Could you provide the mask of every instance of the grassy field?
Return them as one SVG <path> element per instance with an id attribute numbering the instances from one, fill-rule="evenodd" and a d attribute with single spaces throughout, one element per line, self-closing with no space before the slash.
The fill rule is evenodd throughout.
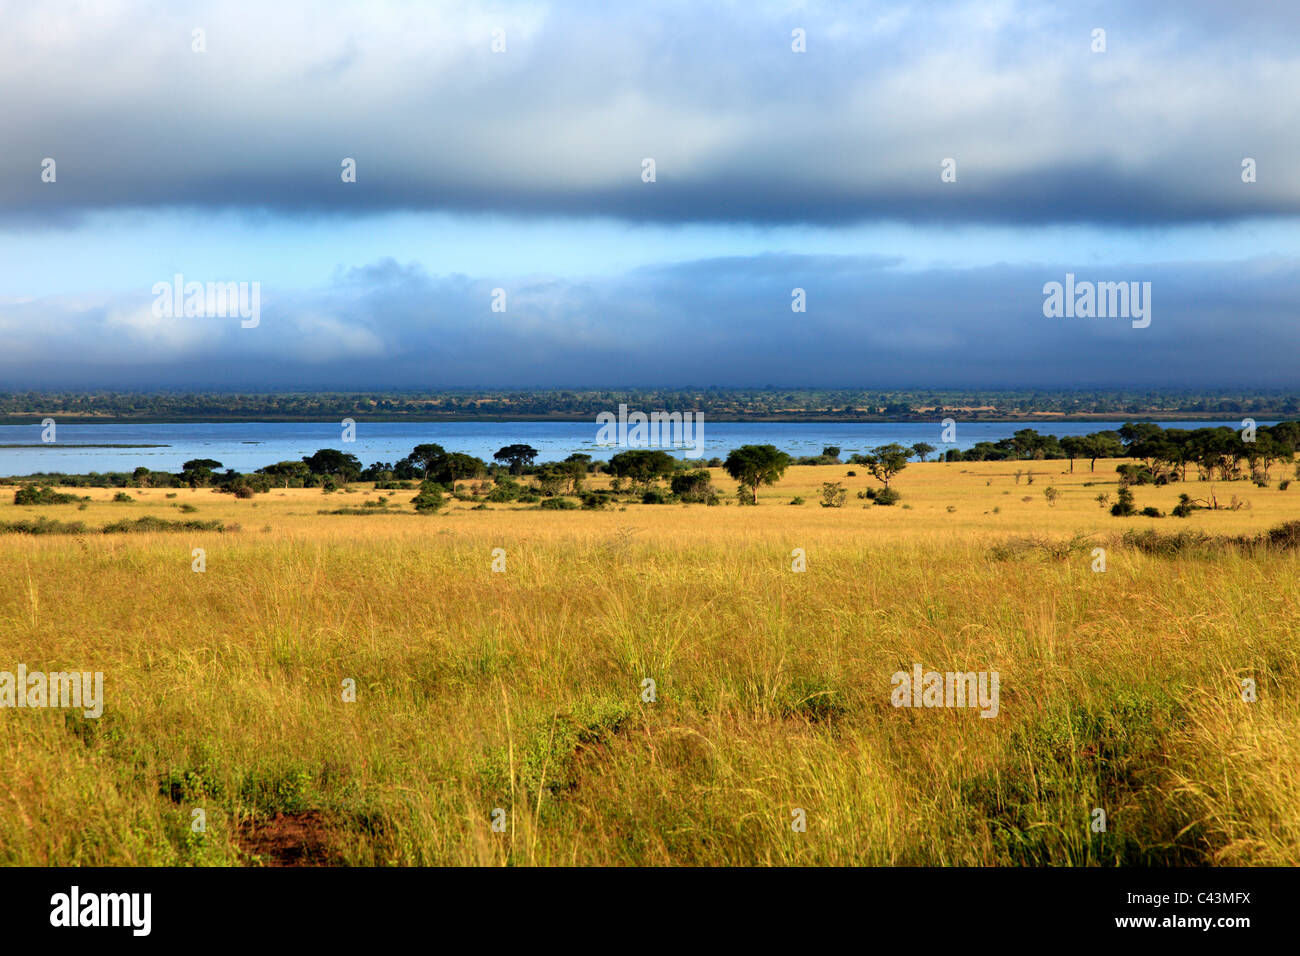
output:
<path id="1" fill-rule="evenodd" d="M 415 515 L 407 492 L 284 490 L 242 500 L 208 491 L 129 489 L 133 503 L 112 502 L 113 490 L 78 490 L 91 504 L 20 507 L 0 488 L 0 523 L 45 516 L 97 527 L 129 517 L 226 521 L 227 530 L 0 537 L 0 669 L 103 671 L 107 703 L 99 720 L 60 710 L 0 709 L 0 862 L 12 864 L 671 864 L 1175 865 L 1300 863 L 1300 551 L 1202 547 L 1163 557 L 1119 540 L 1126 529 L 1246 536 L 1300 517 L 1300 490 L 1219 482 L 1218 497 L 1245 499 L 1240 511 L 1195 511 L 1189 519 L 1113 518 L 1094 498 L 1116 492 L 1114 465 L 1023 463 L 912 464 L 895 481 L 901 505 L 864 507 L 865 468 L 796 466 L 753 507 L 633 504 L 603 513 L 453 502 L 440 515 Z M 1000 672 L 1000 711 L 891 707 L 891 674 L 919 663 L 927 670 Z M 1170 510 L 1182 489 L 1200 497 L 1206 484 L 1135 487 L 1137 505 Z M 384 495 L 403 507 L 395 514 L 319 515 Z M 842 480 L 851 493 L 843 509 L 818 506 L 822 481 Z M 192 548 L 206 550 L 206 572 L 192 571 Z M 1093 548 L 1106 549 L 1106 572 L 1093 572 Z M 1256 681 L 1258 700 L 1242 700 L 1244 678 Z M 793 549 L 806 553 L 806 572 L 792 572 Z M 492 571 L 494 548 L 505 549 L 506 571 Z M 1106 811 L 1106 831 L 1092 830 L 1095 808 Z M 735 483 L 714 472 L 728 500 Z"/>

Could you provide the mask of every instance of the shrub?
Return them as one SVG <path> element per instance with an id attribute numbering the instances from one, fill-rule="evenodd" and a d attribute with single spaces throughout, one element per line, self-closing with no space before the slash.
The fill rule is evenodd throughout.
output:
<path id="1" fill-rule="evenodd" d="M 1265 538 L 1270 546 L 1286 550 L 1300 550 L 1300 520 L 1292 520 L 1275 527 L 1266 532 Z"/>
<path id="2" fill-rule="evenodd" d="M 895 505 L 900 499 L 901 495 L 897 490 L 887 487 L 876 492 L 874 498 L 875 504 L 885 506 Z"/>
<path id="3" fill-rule="evenodd" d="M 824 482 L 821 494 L 822 498 L 821 506 L 825 508 L 843 508 L 847 496 L 847 490 L 843 488 L 839 482 Z"/>
<path id="4" fill-rule="evenodd" d="M 1136 510 L 1133 503 L 1133 494 L 1126 486 L 1120 488 L 1118 492 L 1118 500 L 1111 508 L 1111 516 L 1122 517 L 1132 516 Z"/>
<path id="5" fill-rule="evenodd" d="M 1068 539 L 1061 540 L 1037 536 L 1021 536 L 1012 538 L 990 549 L 990 557 L 999 561 L 1025 557 L 1037 553 L 1062 561 L 1074 554 L 1087 551 L 1092 546 L 1089 538 L 1086 534 L 1078 533 Z"/>
<path id="6" fill-rule="evenodd" d="M 486 502 L 503 503 L 518 500 L 524 493 L 524 489 L 514 479 L 502 477 L 485 497 Z"/>
<path id="7" fill-rule="evenodd" d="M 1284 479 L 1279 482 L 1278 487 L 1280 491 L 1286 491 L 1290 483 L 1290 479 Z"/>
<path id="8" fill-rule="evenodd" d="M 134 499 L 128 494 L 124 492 L 117 492 L 113 498 L 113 502 L 122 503 L 129 503 L 134 502 Z"/>
<path id="9" fill-rule="evenodd" d="M 1050 507 L 1054 507 L 1059 497 L 1060 493 L 1058 489 L 1052 486 L 1050 486 L 1044 489 L 1044 495 Z"/>
<path id="10" fill-rule="evenodd" d="M 1117 466 L 1116 470 L 1120 477 L 1121 485 L 1135 484 L 1140 485 L 1155 483 L 1156 479 L 1150 469 L 1143 465 L 1132 463 L 1126 463 Z"/>
<path id="11" fill-rule="evenodd" d="M 222 531 L 227 529 L 224 523 L 218 520 L 208 521 L 191 520 L 187 521 L 171 521 L 150 516 L 144 516 L 133 521 L 126 519 L 106 525 L 100 530 L 105 534 L 124 533 L 146 533 L 160 531 Z M 230 530 L 238 530 L 234 525 Z"/>
<path id="12" fill-rule="evenodd" d="M 436 512 L 445 505 L 441 487 L 432 481 L 425 481 L 421 483 L 419 493 L 410 500 L 416 511 L 422 513 Z"/>
<path id="13" fill-rule="evenodd" d="M 676 496 L 659 488 L 650 488 L 643 493 L 641 500 L 643 504 L 668 504 L 676 502 L 678 500 Z"/>
<path id="14" fill-rule="evenodd" d="M 1140 514 L 1147 517 L 1160 518 L 1164 517 L 1163 513 L 1153 506 L 1147 506 L 1141 510 Z"/>
<path id="15" fill-rule="evenodd" d="M 683 472 L 671 477 L 670 484 L 672 493 L 678 496 L 683 502 L 702 503 L 716 503 L 718 492 L 711 484 L 709 471 L 703 469 Z"/>
<path id="16" fill-rule="evenodd" d="M 253 498 L 255 493 L 253 487 L 245 484 L 234 486 L 233 493 L 235 498 L 240 499 L 248 499 Z"/>
<path id="17" fill-rule="evenodd" d="M 793 506 L 801 505 L 805 503 L 805 501 L 801 496 L 796 496 L 788 503 Z"/>
<path id="18" fill-rule="evenodd" d="M 66 522 L 56 521 L 42 516 L 34 520 L 10 522 L 0 522 L 0 533 L 12 533 L 36 535 L 53 534 L 83 534 L 87 532 L 86 525 L 82 522 Z"/>
<path id="19" fill-rule="evenodd" d="M 25 485 L 17 490 L 14 495 L 14 505 L 36 505 L 69 504 L 77 503 L 90 500 L 77 495 L 55 492 L 51 486 L 39 487 L 32 485 Z"/>
<path id="20" fill-rule="evenodd" d="M 542 500 L 539 506 L 539 510 L 576 510 L 580 507 L 578 502 L 568 497 L 563 497 L 557 496 Z"/>

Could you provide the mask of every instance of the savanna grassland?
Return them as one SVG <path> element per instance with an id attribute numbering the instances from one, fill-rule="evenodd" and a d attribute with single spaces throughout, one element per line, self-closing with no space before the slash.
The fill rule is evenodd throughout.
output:
<path id="1" fill-rule="evenodd" d="M 1236 493 L 1247 506 L 1178 518 L 1113 518 L 1094 498 L 1117 490 L 1114 461 L 1088 468 L 1053 462 L 912 464 L 892 482 L 904 497 L 896 507 L 864 506 L 865 469 L 795 466 L 752 507 L 632 504 L 600 512 L 452 502 L 438 515 L 414 514 L 409 492 L 276 490 L 247 501 L 205 490 L 130 489 L 131 502 L 113 502 L 114 489 L 76 489 L 90 504 L 20 507 L 0 488 L 0 523 L 47 516 L 96 528 L 128 517 L 223 521 L 227 529 L 108 534 L 0 534 L 0 669 L 103 671 L 106 707 L 98 720 L 59 710 L 0 710 L 0 863 L 41 865 L 454 864 L 666 864 L 1179 865 L 1300 863 L 1300 549 L 1198 544 L 1168 555 L 1120 538 L 1129 529 L 1245 537 L 1300 517 L 1300 489 L 1218 483 L 1220 501 Z M 999 671 L 999 716 L 982 720 L 977 709 L 894 709 L 890 676 L 917 663 L 935 671 Z M 1137 506 L 1169 511 L 1195 483 L 1134 487 Z M 383 496 L 402 506 L 396 513 L 318 514 Z M 850 493 L 843 509 L 818 506 L 822 481 L 842 480 Z M 206 572 L 192 571 L 192 548 L 206 550 Z M 1106 832 L 1091 831 L 1094 807 L 1106 810 Z M 1258 701 L 1242 701 L 1244 678 L 1256 680 Z M 807 571 L 791 571 L 794 548 L 806 552 Z M 806 811 L 807 832 L 791 830 L 794 809 Z M 506 571 L 492 571 L 493 548 L 505 549 Z M 1106 571 L 1094 572 L 1093 548 L 1106 549 Z M 492 831 L 493 808 L 504 809 L 505 832 Z M 641 700 L 644 679 L 655 680 L 655 702 Z M 206 811 L 205 832 L 190 827 L 196 808 Z M 344 680 L 355 680 L 356 702 L 343 701 Z M 716 469 L 713 482 L 726 493 L 735 485 Z"/>

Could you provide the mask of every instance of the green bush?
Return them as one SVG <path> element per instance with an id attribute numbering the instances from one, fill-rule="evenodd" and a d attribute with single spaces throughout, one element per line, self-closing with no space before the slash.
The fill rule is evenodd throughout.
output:
<path id="1" fill-rule="evenodd" d="M 843 488 L 840 482 L 823 482 L 821 506 L 825 508 L 843 508 L 847 496 L 847 490 Z"/>
<path id="2" fill-rule="evenodd" d="M 33 485 L 25 485 L 17 490 L 14 495 L 14 505 L 35 505 L 72 504 L 90 500 L 88 498 L 70 494 L 55 492 L 51 486 L 37 487 Z"/>
<path id="3" fill-rule="evenodd" d="M 900 493 L 894 489 L 887 487 L 874 492 L 874 496 L 869 494 L 877 505 L 888 506 L 896 504 L 901 498 Z"/>
<path id="4" fill-rule="evenodd" d="M 411 501 L 417 512 L 424 513 L 436 512 L 445 505 L 441 487 L 432 481 L 426 481 L 421 484 L 419 493 Z"/>
<path id="5" fill-rule="evenodd" d="M 524 490 L 519 483 L 508 477 L 498 477 L 497 483 L 485 497 L 486 502 L 499 503 L 504 503 L 517 500 L 524 494 Z"/>
<path id="6" fill-rule="evenodd" d="M 1134 501 L 1132 492 L 1126 487 L 1121 487 L 1118 492 L 1118 501 L 1110 507 L 1112 516 L 1121 517 L 1133 516 L 1136 512 L 1133 502 Z"/>
<path id="7" fill-rule="evenodd" d="M 580 507 L 578 502 L 571 498 L 557 496 L 542 500 L 539 506 L 540 510 L 575 510 Z"/>

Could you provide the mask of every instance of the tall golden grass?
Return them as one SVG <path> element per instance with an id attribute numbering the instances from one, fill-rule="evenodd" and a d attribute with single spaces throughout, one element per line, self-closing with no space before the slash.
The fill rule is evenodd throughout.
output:
<path id="1" fill-rule="evenodd" d="M 631 504 L 620 510 L 552 512 L 454 502 L 441 515 L 414 515 L 407 492 L 276 490 L 248 501 L 200 490 L 131 489 L 131 504 L 94 489 L 90 506 L 0 507 L 0 522 L 42 515 L 99 525 L 144 515 L 222 519 L 238 531 L 56 536 L 0 535 L 0 669 L 103 671 L 107 704 L 98 721 L 57 710 L 0 710 L 0 862 L 43 865 L 240 865 L 277 860 L 265 836 L 296 827 L 311 834 L 305 861 L 353 864 L 939 865 L 1294 864 L 1300 862 L 1300 678 L 1296 553 L 1222 550 L 1160 558 L 1123 545 L 1121 531 L 1148 528 L 1245 535 L 1300 516 L 1300 491 L 1219 484 L 1221 500 L 1236 492 L 1250 507 L 1173 519 L 1113 519 L 1093 498 L 1116 490 L 1113 462 L 1087 466 L 1044 463 L 913 464 L 896 479 L 901 505 L 863 507 L 864 469 L 796 466 L 753 507 Z M 917 663 L 937 671 L 999 671 L 1000 715 L 989 720 L 968 709 L 894 709 L 890 676 Z M 1192 484 L 1136 488 L 1137 504 L 1168 511 Z M 383 495 L 403 504 L 400 514 L 317 515 Z M 845 508 L 818 507 L 820 484 L 834 479 L 851 490 Z M 206 549 L 206 573 L 191 571 L 192 548 Z M 1069 547 L 997 546 L 1031 537 Z M 1106 548 L 1107 571 L 1093 572 L 1092 547 Z M 791 571 L 793 549 L 806 552 L 807 572 Z M 506 571 L 492 572 L 492 549 L 505 549 Z M 1257 682 L 1258 701 L 1242 700 L 1244 678 Z M 1106 831 L 1093 832 L 1094 809 L 1106 811 Z M 344 680 L 355 680 L 357 701 L 343 701 Z M 806 833 L 792 829 L 795 809 L 806 814 Z M 205 810 L 206 830 L 192 828 L 193 810 Z"/>

